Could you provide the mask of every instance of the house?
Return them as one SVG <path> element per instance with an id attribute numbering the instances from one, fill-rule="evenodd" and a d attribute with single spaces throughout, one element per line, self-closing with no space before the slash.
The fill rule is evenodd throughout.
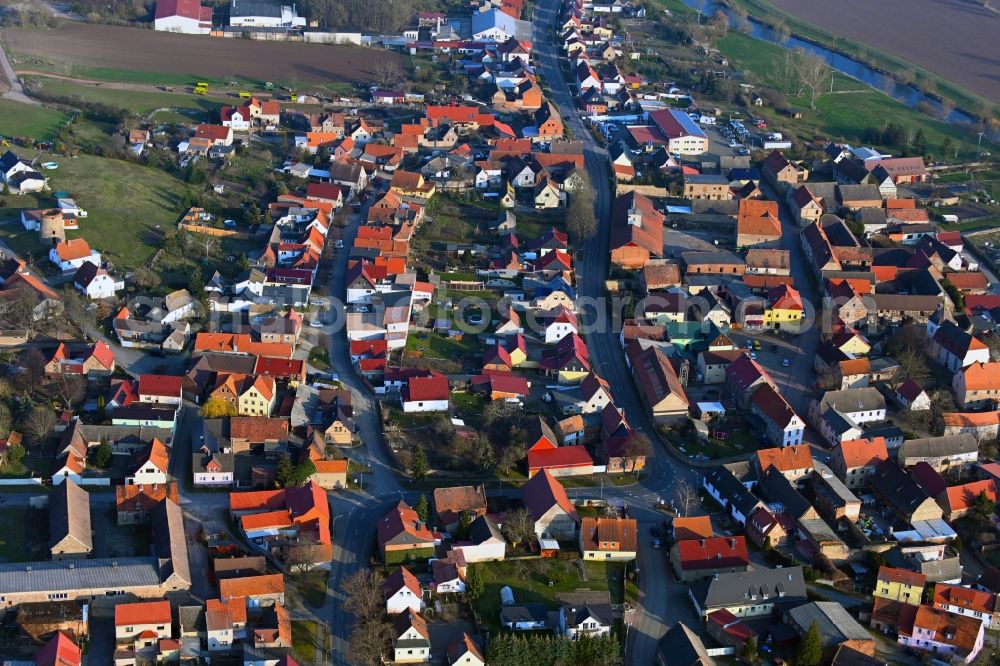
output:
<path id="1" fill-rule="evenodd" d="M 689 589 L 689 596 L 699 616 L 704 617 L 717 610 L 725 609 L 740 618 L 769 616 L 773 614 L 776 605 L 792 605 L 804 603 L 807 598 L 806 588 L 801 566 L 776 569 L 757 569 L 751 572 L 721 573 L 716 576 L 695 582 Z"/>
<path id="2" fill-rule="evenodd" d="M 860 426 L 869 422 L 885 421 L 886 411 L 885 399 L 876 388 L 859 388 L 826 392 L 818 401 L 814 400 L 810 406 L 811 417 L 818 430 L 833 445 L 848 439 L 858 439 L 863 432 Z"/>
<path id="3" fill-rule="evenodd" d="M 154 644 L 161 638 L 172 638 L 172 615 L 170 602 L 165 600 L 155 601 L 117 604 L 114 611 L 114 623 L 116 643 L 143 647 Z"/>
<path id="4" fill-rule="evenodd" d="M 748 250 L 745 258 L 747 275 L 768 275 L 789 276 L 791 267 L 790 258 L 791 253 L 787 250 L 763 248 L 756 247 Z"/>
<path id="5" fill-rule="evenodd" d="M 797 290 L 786 284 L 769 289 L 767 296 L 768 304 L 765 310 L 763 322 L 764 326 L 778 330 L 782 329 L 796 331 L 805 318 L 805 312 L 801 295 Z"/>
<path id="6" fill-rule="evenodd" d="M 229 494 L 230 514 L 245 536 L 258 549 L 275 557 L 283 557 L 290 542 L 310 545 L 316 563 L 328 560 L 332 551 L 329 501 L 325 491 L 310 480 L 304 486 L 275 490 L 244 492 L 233 492 Z"/>
<path id="7" fill-rule="evenodd" d="M 49 260 L 63 272 L 76 271 L 84 264 L 88 262 L 100 266 L 101 262 L 101 255 L 96 250 L 92 250 L 86 240 L 79 238 L 59 242 L 49 250 Z"/>
<path id="8" fill-rule="evenodd" d="M 995 482 L 990 479 L 971 482 L 956 486 L 947 487 L 943 492 L 937 495 L 936 499 L 944 511 L 944 518 L 949 521 L 960 518 L 973 509 L 980 496 L 984 495 L 994 503 L 998 500 Z"/>
<path id="9" fill-rule="evenodd" d="M 463 514 L 469 514 L 472 520 L 485 515 L 487 511 L 487 504 L 484 486 L 464 486 L 441 488 L 435 489 L 433 493 L 433 505 L 439 522 L 437 526 L 453 534 L 458 527 Z"/>
<path id="10" fill-rule="evenodd" d="M 543 468 L 540 472 L 534 475 L 521 489 L 522 501 L 535 522 L 535 533 L 538 538 L 549 538 L 567 541 L 576 539 L 576 532 L 580 519 L 564 488 L 548 470 Z"/>
<path id="11" fill-rule="evenodd" d="M 626 518 L 602 518 L 584 517 L 581 523 L 579 537 L 579 546 L 584 560 L 623 561 L 630 561 L 636 558 L 639 537 L 636 519 Z"/>
<path id="12" fill-rule="evenodd" d="M 936 359 L 953 372 L 958 372 L 963 368 L 974 363 L 990 363 L 989 347 L 977 337 L 959 327 L 952 321 L 946 320 L 931 334 L 930 348 Z"/>
<path id="13" fill-rule="evenodd" d="M 781 547 L 787 545 L 790 536 L 797 534 L 798 527 L 789 514 L 783 510 L 772 510 L 765 506 L 759 506 L 747 518 L 745 525 L 746 537 L 762 549 L 767 543 L 774 547 Z"/>
<path id="14" fill-rule="evenodd" d="M 210 652 L 231 649 L 236 641 L 246 637 L 247 619 L 247 605 L 244 598 L 229 598 L 225 601 L 217 599 L 208 599 L 205 603 L 204 619 L 207 647 Z"/>
<path id="15" fill-rule="evenodd" d="M 771 443 L 785 447 L 801 444 L 804 436 L 805 423 L 796 413 L 781 393 L 768 383 L 755 390 L 750 399 L 750 409 L 752 413 L 763 421 L 767 438 Z"/>
<path id="16" fill-rule="evenodd" d="M 137 396 L 138 402 L 155 405 L 180 406 L 182 402 L 182 391 L 183 377 L 170 375 L 142 374 L 139 378 L 137 386 Z"/>
<path id="17" fill-rule="evenodd" d="M 117 525 L 126 525 L 147 523 L 151 517 L 153 509 L 165 499 L 169 499 L 176 504 L 179 500 L 178 491 L 176 482 L 156 484 L 131 484 L 115 486 L 117 521 Z"/>
<path id="18" fill-rule="evenodd" d="M 75 288 L 90 299 L 114 298 L 116 292 L 124 287 L 124 282 L 115 280 L 105 269 L 100 267 L 95 263 L 87 261 L 79 267 L 73 277 L 73 284 Z"/>
<path id="19" fill-rule="evenodd" d="M 925 390 L 911 378 L 907 378 L 895 391 L 895 396 L 898 402 L 905 408 L 915 411 L 922 411 L 929 410 L 931 406 L 930 398 Z M 959 373 L 955 378 L 956 384 L 959 376 L 963 373 Z"/>
<path id="20" fill-rule="evenodd" d="M 207 141 L 209 145 L 217 147 L 227 147 L 232 145 L 233 139 L 233 132 L 232 128 L 220 125 L 206 124 L 198 124 L 195 130 L 195 139 L 201 139 Z"/>
<path id="21" fill-rule="evenodd" d="M 466 590 L 466 586 L 463 572 L 465 564 L 463 562 L 461 570 L 452 559 L 449 552 L 449 557 L 442 559 L 435 559 L 430 562 L 433 581 L 432 589 L 435 594 L 463 594 Z"/>
<path id="22" fill-rule="evenodd" d="M 681 109 L 665 109 L 649 113 L 649 119 L 652 125 L 667 142 L 667 149 L 670 154 L 679 154 L 683 156 L 697 156 L 709 151 L 709 141 L 704 131 Z"/>
<path id="23" fill-rule="evenodd" d="M 900 644 L 920 651 L 930 652 L 935 655 L 956 659 L 967 664 L 975 660 L 984 645 L 984 623 L 979 619 L 956 614 L 937 609 L 931 606 L 920 605 L 910 621 L 900 622 L 898 640 Z"/>
<path id="24" fill-rule="evenodd" d="M 774 149 L 764 160 L 761 164 L 761 169 L 764 177 L 775 187 L 781 191 L 786 186 L 797 186 L 808 180 L 809 171 L 801 165 L 788 161 L 780 151 Z"/>
<path id="25" fill-rule="evenodd" d="M 349 461 L 345 459 L 335 460 L 321 460 L 312 461 L 317 470 L 309 478 L 314 483 L 325 490 L 346 488 L 348 484 L 348 475 Z"/>
<path id="26" fill-rule="evenodd" d="M 845 440 L 836 445 L 832 452 L 830 466 L 845 485 L 852 490 L 862 489 L 867 485 L 868 479 L 874 472 L 877 466 L 888 459 L 888 454 L 884 437 L 873 437 L 863 439 Z"/>
<path id="27" fill-rule="evenodd" d="M 938 472 L 958 475 L 975 463 L 978 458 L 978 441 L 974 436 L 966 434 L 908 440 L 903 443 L 896 456 L 901 467 L 911 467 L 920 462 L 926 462 Z"/>
<path id="28" fill-rule="evenodd" d="M 688 517 L 678 516 L 673 518 L 670 524 L 670 529 L 671 537 L 676 541 L 691 539 L 705 539 L 713 537 L 713 531 L 710 516 L 704 516 Z"/>
<path id="29" fill-rule="evenodd" d="M 391 615 L 409 611 L 420 613 L 424 607 L 420 583 L 417 579 L 406 567 L 400 566 L 393 571 L 383 582 L 382 586 L 386 607 L 386 612 Z"/>
<path id="30" fill-rule="evenodd" d="M 1000 429 L 1000 412 L 994 411 L 987 412 L 945 413 L 941 415 L 945 435 L 969 435 L 975 437 L 978 441 L 982 441 L 996 438 Z"/>
<path id="31" fill-rule="evenodd" d="M 408 558 L 420 558 L 432 555 L 435 544 L 435 536 L 419 518 L 416 512 L 401 500 L 397 505 L 388 511 L 378 522 L 378 543 L 384 561 L 388 563 Z"/>
<path id="32" fill-rule="evenodd" d="M 705 539 L 690 539 L 678 541 L 671 547 L 670 558 L 676 576 L 682 581 L 687 583 L 724 573 L 745 572 L 749 563 L 749 557 L 745 538 L 741 536 L 734 537 L 712 537 Z"/>
<path id="33" fill-rule="evenodd" d="M 237 0 L 231 0 L 229 11 L 229 26 L 235 28 L 265 28 L 278 29 L 303 28 L 306 24 L 306 18 L 298 16 L 294 4 L 290 6 L 280 4 L 279 0 L 274 0 L 250 3 L 238 3 Z"/>
<path id="34" fill-rule="evenodd" d="M 611 225 L 611 260 L 613 264 L 627 270 L 643 269 L 652 259 L 663 257 L 663 226 L 666 218 L 655 207 L 652 201 L 644 196 L 635 192 L 617 196 L 612 204 Z"/>
<path id="35" fill-rule="evenodd" d="M 49 501 L 49 549 L 52 560 L 72 559 L 89 557 L 93 550 L 93 542 L 91 529 L 90 500 L 89 493 L 78 485 L 71 479 L 67 478 L 63 483 L 56 485 Z"/>
<path id="36" fill-rule="evenodd" d="M 813 461 L 809 446 L 800 444 L 777 448 L 760 449 L 756 453 L 755 462 L 761 477 L 772 467 L 790 481 L 796 482 L 811 475 L 814 467 Z"/>
<path id="37" fill-rule="evenodd" d="M 924 587 L 926 583 L 926 577 L 922 574 L 905 569 L 891 567 L 882 565 L 879 570 L 877 575 L 874 589 L 872 593 L 874 597 L 916 605 L 921 604 Z"/>
<path id="38" fill-rule="evenodd" d="M 942 509 L 905 471 L 892 461 L 885 461 L 878 465 L 868 481 L 875 495 L 885 507 L 891 510 L 899 520 L 908 523 L 915 521 L 935 520 L 943 517 Z"/>
<path id="39" fill-rule="evenodd" d="M 165 485 L 168 481 L 169 448 L 158 439 L 154 437 L 150 443 L 139 455 L 130 475 L 126 480 L 129 485 L 138 485 L 155 484 Z"/>
<path id="40" fill-rule="evenodd" d="M 429 633 L 426 622 L 419 614 L 411 610 L 407 610 L 395 616 L 392 621 L 392 631 L 391 636 L 393 647 L 393 662 L 398 664 L 413 663 L 422 663 L 431 661 L 431 645 Z"/>
<path id="41" fill-rule="evenodd" d="M 715 175 L 689 174 L 684 176 L 684 198 L 691 200 L 724 201 L 732 199 L 733 195 L 729 178 L 722 175 Z"/>
<path id="42" fill-rule="evenodd" d="M 854 619 L 840 603 L 827 601 L 813 601 L 788 610 L 785 615 L 787 621 L 802 637 L 815 624 L 819 631 L 824 650 L 845 646 L 869 656 L 875 656 L 875 640 L 864 626 Z"/>
<path id="43" fill-rule="evenodd" d="M 82 652 L 80 647 L 73 641 L 72 634 L 60 628 L 48 642 L 37 651 L 33 661 L 28 663 L 38 666 L 82 666 Z"/>
<path id="44" fill-rule="evenodd" d="M 663 351 L 656 347 L 649 347 L 638 352 L 629 360 L 635 381 L 657 423 L 671 423 L 687 416 L 689 402 L 674 367 Z"/>
<path id="45" fill-rule="evenodd" d="M 485 514 L 473 520 L 469 527 L 467 539 L 454 544 L 453 549 L 459 551 L 464 560 L 468 564 L 487 561 L 501 561 L 505 558 L 506 542 L 496 523 Z"/>
<path id="46" fill-rule="evenodd" d="M 955 372 L 952 382 L 952 389 L 957 406 L 961 409 L 966 410 L 994 409 L 1000 402 L 1000 362 L 974 362 Z"/>
<path id="47" fill-rule="evenodd" d="M 760 506 L 764 504 L 726 465 L 706 471 L 702 478 L 702 486 L 705 491 L 722 506 L 724 511 L 738 523 L 742 525 L 746 524 L 748 517 Z"/>
<path id="48" fill-rule="evenodd" d="M 782 233 L 778 202 L 746 198 L 740 200 L 736 232 L 736 248 L 776 248 L 780 243 Z"/>
<path id="49" fill-rule="evenodd" d="M 657 644 L 656 659 L 656 666 L 714 666 L 717 662 L 709 654 L 700 636 L 679 620 L 667 631 Z"/>
<path id="50" fill-rule="evenodd" d="M 939 583 L 934 586 L 932 605 L 936 609 L 981 620 L 987 629 L 995 627 L 1000 619 L 1000 611 L 997 607 L 997 597 L 995 593 L 978 590 L 963 586 Z"/>
<path id="51" fill-rule="evenodd" d="M 454 642 L 449 647 L 447 653 L 449 666 L 461 665 L 464 666 L 486 666 L 486 661 L 479 646 L 468 634 L 463 632 L 462 639 Z"/>
<path id="52" fill-rule="evenodd" d="M 409 413 L 415 412 L 446 411 L 450 408 L 450 391 L 447 377 L 437 374 L 425 377 L 412 377 L 400 393 L 400 398 L 404 412 Z"/>
<path id="53" fill-rule="evenodd" d="M 614 622 L 611 606 L 607 604 L 586 604 L 578 606 L 564 606 L 559 609 L 558 632 L 572 640 L 576 640 L 584 636 L 593 638 L 610 635 Z"/>
<path id="54" fill-rule="evenodd" d="M 158 0 L 154 16 L 154 30 L 188 34 L 208 34 L 212 28 L 213 11 L 211 7 L 203 6 L 196 0 Z"/>

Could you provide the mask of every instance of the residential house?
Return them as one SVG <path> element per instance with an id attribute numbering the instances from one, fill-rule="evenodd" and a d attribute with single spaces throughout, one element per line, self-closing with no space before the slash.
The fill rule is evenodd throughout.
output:
<path id="1" fill-rule="evenodd" d="M 986 479 L 949 487 L 935 497 L 944 512 L 944 517 L 948 522 L 962 517 L 975 507 L 976 503 L 980 496 L 984 495 L 996 504 L 997 494 L 995 482 L 991 479 Z"/>
<path id="2" fill-rule="evenodd" d="M 586 604 L 578 606 L 562 606 L 559 611 L 558 632 L 572 640 L 576 640 L 584 636 L 595 638 L 610 635 L 614 624 L 614 618 L 610 604 Z"/>
<path id="3" fill-rule="evenodd" d="M 778 202 L 754 199 L 741 199 L 739 203 L 739 210 L 737 218 L 736 239 L 736 248 L 776 248 L 780 243 L 782 231 L 779 216 Z"/>
<path id="4" fill-rule="evenodd" d="M 972 334 L 960 328 L 952 321 L 946 319 L 931 335 L 930 348 L 936 359 L 953 372 L 957 373 L 963 368 L 976 363 L 990 363 L 990 350 L 984 342 Z"/>
<path id="5" fill-rule="evenodd" d="M 830 466 L 840 479 L 852 490 L 862 489 L 867 485 L 869 477 L 873 474 L 877 466 L 888 459 L 888 454 L 884 437 L 867 438 L 842 441 L 834 447 L 831 457 Z"/>
<path id="6" fill-rule="evenodd" d="M 94 262 L 86 261 L 79 267 L 73 277 L 73 286 L 88 298 L 97 299 L 114 298 L 117 291 L 124 288 L 124 283 L 115 279 L 104 269 Z"/>
<path id="7" fill-rule="evenodd" d="M 902 468 L 892 461 L 885 461 L 878 465 L 869 480 L 869 484 L 882 506 L 890 509 L 899 520 L 905 523 L 943 518 L 943 510 Z"/>
<path id="8" fill-rule="evenodd" d="M 248 609 L 256 609 L 285 604 L 285 586 L 284 577 L 281 573 L 271 574 L 225 578 L 218 581 L 220 599 L 225 602 L 231 599 L 245 598 Z"/>
<path id="9" fill-rule="evenodd" d="M 715 666 L 718 662 L 710 656 L 700 636 L 679 620 L 670 628 L 658 642 L 656 654 L 656 666 L 672 666 L 680 664 L 687 666 Z"/>
<path id="10" fill-rule="evenodd" d="M 409 611 L 418 613 L 422 611 L 425 605 L 422 596 L 421 586 L 418 580 L 406 567 L 399 566 L 383 582 L 382 586 L 387 613 L 393 615 Z"/>
<path id="11" fill-rule="evenodd" d="M 920 462 L 926 462 L 938 472 L 959 475 L 973 465 L 978 458 L 978 440 L 971 435 L 966 434 L 906 440 L 897 453 L 898 463 L 904 467 L 911 467 Z"/>
<path id="12" fill-rule="evenodd" d="M 224 601 L 217 599 L 206 599 L 204 615 L 206 641 L 209 652 L 230 650 L 240 640 L 246 638 L 247 620 L 247 607 L 246 600 L 240 597 L 235 597 Z"/>
<path id="13" fill-rule="evenodd" d="M 412 377 L 400 393 L 400 399 L 405 413 L 437 411 L 447 411 L 450 407 L 450 391 L 447 377 L 438 374 L 425 377 Z"/>
<path id="14" fill-rule="evenodd" d="M 166 600 L 118 604 L 114 610 L 115 643 L 130 645 L 137 647 L 143 647 L 155 644 L 159 639 L 172 638 L 172 615 L 170 602 Z"/>
<path id="15" fill-rule="evenodd" d="M 459 551 L 466 564 L 488 561 L 501 561 L 505 558 L 506 546 L 506 541 L 496 523 L 485 514 L 473 520 L 469 527 L 467 540 L 460 541 L 453 545 L 453 549 Z"/>
<path id="16" fill-rule="evenodd" d="M 804 166 L 788 161 L 780 151 L 775 150 L 769 154 L 761 164 L 761 168 L 764 178 L 780 191 L 786 186 L 797 186 L 808 180 L 809 172 Z"/>
<path id="17" fill-rule="evenodd" d="M 56 485 L 49 501 L 49 549 L 52 560 L 87 558 L 93 551 L 93 541 L 91 528 L 90 501 L 89 493 L 78 485 L 71 479 L 67 478 L 63 483 Z"/>
<path id="18" fill-rule="evenodd" d="M 771 443 L 785 447 L 801 444 L 804 436 L 805 424 L 778 390 L 769 384 L 765 384 L 755 391 L 750 399 L 750 409 L 752 413 L 763 421 L 767 438 Z"/>
<path id="19" fill-rule="evenodd" d="M 987 629 L 995 627 L 1000 619 L 1000 611 L 997 607 L 997 597 L 995 593 L 978 590 L 963 586 L 939 583 L 934 586 L 934 592 L 932 602 L 933 608 L 954 614 L 981 620 Z"/>
<path id="20" fill-rule="evenodd" d="M 63 272 L 76 271 L 85 263 L 92 263 L 99 267 L 101 263 L 101 255 L 96 250 L 92 250 L 86 240 L 78 238 L 69 240 L 64 240 L 58 243 L 51 248 L 48 255 L 50 261 L 54 264 Z"/>
<path id="21" fill-rule="evenodd" d="M 689 589 L 689 596 L 699 617 L 705 617 L 718 609 L 725 609 L 738 617 L 764 617 L 772 615 L 776 605 L 791 605 L 804 603 L 807 597 L 806 588 L 801 567 L 787 567 L 778 569 L 758 569 L 746 572 L 725 573 L 695 582 Z"/>
<path id="22" fill-rule="evenodd" d="M 956 371 L 952 381 L 952 389 L 957 406 L 961 409 L 968 410 L 995 409 L 1000 402 L 1000 362 L 974 362 Z"/>
<path id="23" fill-rule="evenodd" d="M 874 657 L 876 648 L 875 640 L 866 628 L 857 622 L 840 603 L 828 601 L 815 601 L 789 609 L 785 615 L 787 623 L 793 627 L 799 635 L 804 636 L 814 624 L 818 630 L 824 650 L 831 650 L 843 645 L 865 655 Z"/>
<path id="24" fill-rule="evenodd" d="M 663 226 L 666 219 L 655 207 L 651 200 L 644 196 L 635 192 L 617 196 L 612 205 L 611 260 L 614 265 L 630 270 L 641 269 L 652 259 L 661 257 L 663 252 Z"/>
<path id="25" fill-rule="evenodd" d="M 449 646 L 447 653 L 449 666 L 454 666 L 458 665 L 467 666 L 486 666 L 486 661 L 479 646 L 467 633 L 463 633 L 461 640 L 456 641 Z"/>
<path id="26" fill-rule="evenodd" d="M 426 622 L 419 614 L 410 609 L 394 616 L 392 623 L 393 662 L 397 664 L 416 663 L 425 663 L 431 660 L 431 646 L 430 637 Z"/>
<path id="27" fill-rule="evenodd" d="M 895 396 L 897 400 L 903 407 L 912 411 L 925 411 L 931 409 L 931 401 L 927 391 L 911 378 L 907 378 L 895 391 Z M 963 373 L 959 373 L 955 378 L 955 384 L 958 384 L 958 377 Z M 956 388 L 956 397 L 959 391 Z M 975 366 L 969 366 L 970 369 Z"/>
<path id="28" fill-rule="evenodd" d="M 572 540 L 576 538 L 576 532 L 580 519 L 564 488 L 548 470 L 544 468 L 534 476 L 521 488 L 522 501 L 535 522 L 535 533 L 538 538 L 551 538 L 561 540 Z"/>
<path id="29" fill-rule="evenodd" d="M 432 555 L 435 544 L 435 536 L 421 520 L 415 511 L 401 500 L 397 505 L 388 511 L 378 522 L 378 538 L 379 548 L 386 563 L 395 562 L 407 557 L 419 558 Z"/>
<path id="30" fill-rule="evenodd" d="M 745 539 L 742 535 L 734 537 L 713 537 L 705 539 L 689 539 L 676 542 L 671 549 L 670 558 L 676 576 L 682 581 L 687 583 L 724 573 L 745 572 L 750 562 Z"/>
<path id="31" fill-rule="evenodd" d="M 981 651 L 984 641 L 984 623 L 977 618 L 951 613 L 930 606 L 920 605 L 910 621 L 900 622 L 898 640 L 900 644 L 914 649 L 953 659 L 957 659 L 966 664 L 973 662 Z"/>
<path id="32" fill-rule="evenodd" d="M 656 347 L 647 347 L 628 359 L 631 367 L 633 376 L 656 422 L 661 423 L 671 423 L 686 417 L 689 406 L 689 402 L 672 363 L 663 351 Z"/>
<path id="33" fill-rule="evenodd" d="M 797 482 L 812 475 L 814 466 L 812 456 L 808 445 L 802 444 L 776 448 L 758 449 L 754 461 L 761 477 L 772 467 L 791 482 Z"/>
<path id="34" fill-rule="evenodd" d="M 579 546 L 584 560 L 623 561 L 630 561 L 636 558 L 639 537 L 636 519 L 624 518 L 602 518 L 584 517 L 581 523 L 579 537 Z"/>
<path id="35" fill-rule="evenodd" d="M 847 439 L 859 439 L 863 432 L 860 426 L 866 423 L 884 421 L 886 414 L 885 398 L 874 388 L 859 388 L 827 392 L 818 400 L 814 400 L 810 406 L 811 417 L 818 430 L 833 446 Z"/>
<path id="36" fill-rule="evenodd" d="M 733 196 L 729 178 L 722 175 L 689 174 L 684 176 L 684 198 L 692 200 L 707 200 L 712 201 L 731 200 Z"/>
<path id="37" fill-rule="evenodd" d="M 485 515 L 487 510 L 487 504 L 484 486 L 464 486 L 441 488 L 435 489 L 433 495 L 433 504 L 439 527 L 453 534 L 459 526 L 463 514 L 469 514 L 470 521 Z"/>

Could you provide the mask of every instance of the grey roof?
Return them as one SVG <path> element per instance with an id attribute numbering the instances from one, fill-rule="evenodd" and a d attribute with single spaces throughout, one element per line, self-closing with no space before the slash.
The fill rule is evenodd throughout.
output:
<path id="1" fill-rule="evenodd" d="M 731 471 L 725 468 L 715 468 L 705 472 L 705 478 L 712 486 L 718 490 L 722 498 L 744 515 L 748 516 L 757 505 L 761 504 L 760 500 L 749 491 Z"/>
<path id="2" fill-rule="evenodd" d="M 723 175 L 707 174 L 693 174 L 691 175 L 686 175 L 684 178 L 685 183 L 699 184 L 729 185 L 729 178 Z"/>
<path id="3" fill-rule="evenodd" d="M 196 634 L 205 632 L 206 628 L 205 619 L 205 608 L 202 604 L 192 606 L 178 606 L 178 620 L 181 635 Z"/>
<path id="4" fill-rule="evenodd" d="M 544 604 L 525 604 L 523 605 L 503 606 L 501 609 L 501 620 L 503 623 L 524 622 L 536 622 L 541 621 L 548 622 L 548 612 Z"/>
<path id="5" fill-rule="evenodd" d="M 583 622 L 589 618 L 596 619 L 602 626 L 610 626 L 613 622 L 613 616 L 610 604 L 588 604 L 583 606 L 571 607 L 564 606 L 564 610 L 566 617 L 567 625 L 573 627 L 579 626 Z"/>
<path id="6" fill-rule="evenodd" d="M 823 493 L 833 500 L 836 505 L 842 506 L 847 503 L 856 502 L 861 502 L 843 482 L 834 473 L 828 466 L 820 461 L 814 461 L 814 468 L 815 472 L 814 479 L 820 479 L 819 483 L 814 485 L 817 493 Z"/>
<path id="7" fill-rule="evenodd" d="M 151 518 L 153 534 L 153 543 L 159 566 L 161 580 L 165 581 L 172 576 L 176 576 L 189 585 L 192 580 L 188 557 L 187 541 L 184 527 L 182 509 L 170 499 L 164 499 L 153 509 Z"/>
<path id="8" fill-rule="evenodd" d="M 711 264 L 735 264 L 744 265 L 745 262 L 738 256 L 732 252 L 708 250 L 709 251 L 691 251 L 682 253 L 682 258 L 686 265 Z"/>
<path id="9" fill-rule="evenodd" d="M 172 440 L 173 433 L 171 429 L 146 426 L 104 425 L 93 425 L 81 424 L 78 430 L 88 443 L 94 443 L 106 438 L 110 442 L 121 445 L 131 444 L 140 447 L 148 444 L 155 438 L 169 446 Z"/>
<path id="10" fill-rule="evenodd" d="M 905 460 L 909 458 L 931 458 L 973 453 L 978 451 L 978 444 L 974 435 L 962 434 L 909 440 L 904 442 L 900 448 L 898 455 L 900 463 L 906 465 Z"/>
<path id="11" fill-rule="evenodd" d="M 947 581 L 960 580 L 962 577 L 962 565 L 959 557 L 952 557 L 939 560 L 920 562 L 919 567 L 921 573 L 927 576 L 927 583 L 933 583 Z"/>
<path id="12" fill-rule="evenodd" d="M 469 540 L 476 544 L 480 544 L 491 538 L 495 538 L 505 542 L 505 540 L 500 530 L 495 522 L 486 515 L 482 515 L 477 518 L 470 524 L 469 533 Z"/>
<path id="13" fill-rule="evenodd" d="M 672 666 L 712 666 L 716 663 L 708 654 L 700 637 L 682 622 L 677 622 L 659 641 L 657 651 L 661 663 L 668 664 Z"/>
<path id="14" fill-rule="evenodd" d="M 806 599 L 806 588 L 801 567 L 787 567 L 779 569 L 757 569 L 753 571 L 733 573 L 721 573 L 711 579 L 700 581 L 692 585 L 690 592 L 703 610 L 734 606 L 739 606 L 781 601 L 794 601 Z"/>
<path id="15" fill-rule="evenodd" d="M 93 547 L 91 525 L 89 493 L 67 477 L 63 482 L 55 487 L 49 502 L 49 547 L 52 548 L 67 538 L 72 538 L 82 546 L 81 550 L 92 551 Z"/>
<path id="16" fill-rule="evenodd" d="M 849 640 L 857 640 L 864 641 L 871 640 L 871 636 L 866 629 L 847 613 L 843 606 L 837 602 L 811 602 L 787 611 L 789 617 L 800 630 L 804 632 L 815 622 L 826 647 L 834 646 Z"/>
<path id="17" fill-rule="evenodd" d="M 869 656 L 846 645 L 842 645 L 838 649 L 830 666 L 887 666 L 886 662 Z"/>
<path id="18" fill-rule="evenodd" d="M 230 7 L 230 18 L 249 17 L 265 17 L 280 18 L 282 17 L 280 0 L 232 0 Z"/>
<path id="19" fill-rule="evenodd" d="M 875 201 L 881 200 L 881 195 L 877 186 L 873 185 L 865 185 L 860 184 L 856 185 L 841 185 L 838 187 L 841 202 L 870 200 Z"/>
<path id="20" fill-rule="evenodd" d="M 820 412 L 824 413 L 831 408 L 845 414 L 862 411 L 871 411 L 882 410 L 886 408 L 885 398 L 876 388 L 858 388 L 826 392 L 820 402 Z"/>
<path id="21" fill-rule="evenodd" d="M 82 590 L 125 589 L 133 587 L 154 587 L 161 584 L 157 560 L 152 557 L 132 557 L 66 561 L 48 561 L 8 564 L 0 564 L 0 589 L 10 593 L 55 592 Z"/>

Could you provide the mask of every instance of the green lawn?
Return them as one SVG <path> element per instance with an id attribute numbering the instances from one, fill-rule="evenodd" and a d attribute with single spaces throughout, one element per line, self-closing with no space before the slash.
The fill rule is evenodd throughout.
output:
<path id="1" fill-rule="evenodd" d="M 307 664 L 316 663 L 317 646 L 324 651 L 328 649 L 327 638 L 328 633 L 318 622 L 306 620 L 293 620 L 291 621 L 292 629 L 292 654 L 300 663 Z"/>
<path id="2" fill-rule="evenodd" d="M 462 356 L 482 353 L 482 344 L 478 336 L 471 334 L 466 334 L 460 339 L 432 332 L 414 332 L 407 337 L 406 351 L 409 355 L 415 353 L 424 358 L 431 358 L 451 360 L 457 360 Z"/>
<path id="3" fill-rule="evenodd" d="M 32 90 L 38 89 L 47 94 L 77 98 L 89 102 L 94 102 L 125 109 L 141 115 L 158 108 L 178 108 L 194 110 L 205 116 L 211 111 L 224 104 L 233 104 L 238 101 L 234 97 L 218 95 L 212 97 L 196 96 L 184 91 L 170 92 L 150 92 L 104 88 L 58 80 L 35 77 L 30 80 Z"/>
<path id="4" fill-rule="evenodd" d="M 77 159 L 53 157 L 59 164 L 58 170 L 47 171 L 52 191 L 68 191 L 88 213 L 88 217 L 80 221 L 80 230 L 67 232 L 68 238 L 83 237 L 119 268 L 133 268 L 149 261 L 157 250 L 159 231 L 173 229 L 180 214 L 180 200 L 188 185 L 166 173 L 130 162 L 81 154 Z M 12 238 L 16 251 L 27 250 L 34 253 L 45 249 L 37 239 L 19 232 L 20 225 L 0 226 L 0 234 Z M 55 202 L 28 196 L 11 196 L 7 201 L 14 208 L 0 209 L 0 219 L 17 219 L 21 209 L 50 205 Z"/>
<path id="5" fill-rule="evenodd" d="M 69 118 L 69 113 L 48 107 L 27 104 L 0 98 L 0 136 L 11 137 L 28 137 L 38 140 L 47 140 L 52 138 L 55 134 Z"/>
<path id="6" fill-rule="evenodd" d="M 585 589 L 610 592 L 611 603 L 621 603 L 624 595 L 623 580 L 625 565 L 621 563 L 585 562 L 589 580 L 583 581 L 576 566 L 570 561 L 559 559 L 531 559 L 527 560 L 510 560 L 477 564 L 484 576 L 484 592 L 472 603 L 483 622 L 493 628 L 499 626 L 500 591 L 505 585 L 510 587 L 517 603 L 542 603 L 553 609 L 560 607 L 557 597 L 559 593 Z"/>
<path id="7" fill-rule="evenodd" d="M 968 156 L 975 151 L 975 137 L 960 128 L 945 124 L 906 106 L 879 92 L 835 72 L 833 76 L 834 90 L 863 90 L 864 92 L 821 95 L 817 102 L 817 111 L 810 111 L 808 93 L 799 99 L 792 96 L 797 90 L 791 90 L 790 78 L 785 71 L 786 50 L 781 47 L 760 41 L 741 33 L 732 32 L 715 43 L 722 54 L 747 75 L 749 80 L 778 89 L 789 95 L 789 102 L 804 112 L 801 120 L 782 118 L 770 109 L 761 109 L 760 113 L 796 134 L 804 141 L 815 135 L 822 135 L 855 143 L 861 143 L 865 129 L 871 127 L 882 129 L 889 120 L 906 128 L 923 129 L 930 152 L 939 151 L 945 136 L 950 137 L 959 149 Z"/>
<path id="8" fill-rule="evenodd" d="M 32 516 L 33 510 L 23 507 L 6 507 L 0 510 L 0 562 L 19 562 L 30 561 L 37 558 L 37 554 L 32 553 L 31 544 L 34 540 L 34 532 L 38 531 L 37 516 Z"/>
<path id="9" fill-rule="evenodd" d="M 290 583 L 298 589 L 305 604 L 312 608 L 321 608 L 325 601 L 328 593 L 328 582 L 329 572 L 322 569 L 315 569 L 289 576 Z"/>

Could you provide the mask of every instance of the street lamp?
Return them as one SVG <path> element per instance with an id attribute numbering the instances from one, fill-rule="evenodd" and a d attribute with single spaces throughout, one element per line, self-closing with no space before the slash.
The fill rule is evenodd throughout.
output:
<path id="1" fill-rule="evenodd" d="M 334 517 L 332 522 L 331 525 L 331 536 L 335 536 L 335 527 L 337 520 L 345 514 L 341 514 Z"/>

